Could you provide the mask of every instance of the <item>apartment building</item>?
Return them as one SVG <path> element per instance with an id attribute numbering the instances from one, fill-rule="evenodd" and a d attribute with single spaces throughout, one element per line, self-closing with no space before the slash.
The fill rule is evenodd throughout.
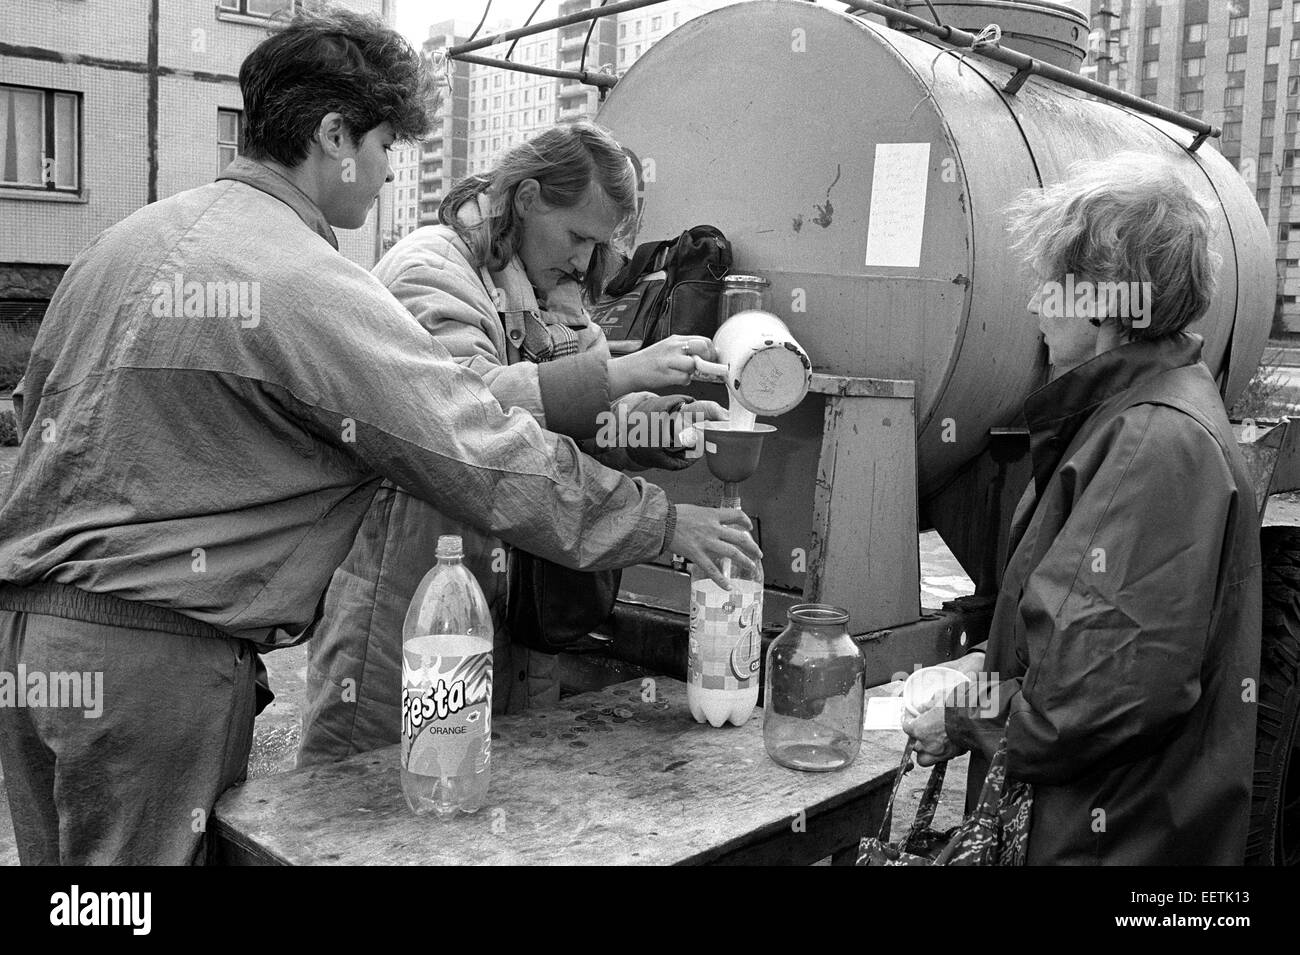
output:
<path id="1" fill-rule="evenodd" d="M 0 37 L 0 320 L 38 317 L 70 262 L 97 234 L 148 203 L 211 181 L 239 149 L 242 103 L 237 78 L 243 57 L 290 16 L 298 0 L 5 0 Z M 363 229 L 338 231 L 342 252 L 368 268 L 381 251 L 382 204 L 392 198 L 381 195 L 381 208 L 372 211 Z M 379 14 L 393 23 L 393 0 L 346 0 L 346 7 Z"/>
<path id="2" fill-rule="evenodd" d="M 697 16 L 718 8 L 731 5 L 736 0 L 669 0 L 665 3 L 653 5 L 619 15 L 616 39 L 616 70 L 620 76 L 647 52 L 652 45 L 674 29 Z"/>
<path id="3" fill-rule="evenodd" d="M 421 144 L 404 144 L 393 148 L 390 152 L 390 165 L 394 173 L 394 180 L 390 187 L 392 194 L 391 201 L 384 210 L 385 218 L 383 229 L 382 247 L 385 252 L 402 237 L 419 226 Z"/>
<path id="4" fill-rule="evenodd" d="M 1275 330 L 1300 333 L 1300 171 L 1296 170 L 1300 146 L 1300 0 L 1090 0 L 1090 55 L 1082 71 L 1114 87 L 1190 114 L 1222 128 L 1222 139 L 1209 143 L 1234 164 L 1254 190 L 1259 208 L 1276 237 L 1278 296 Z"/>
<path id="5" fill-rule="evenodd" d="M 440 75 L 441 103 L 431 134 L 422 142 L 420 153 L 418 226 L 437 222 L 437 210 L 442 198 L 454 182 L 471 172 L 468 157 L 473 155 L 469 144 L 472 128 L 470 118 L 472 65 L 461 61 L 448 61 L 439 52 L 462 42 L 467 38 L 457 33 L 455 21 L 445 21 L 432 26 L 423 44 L 424 55 Z"/>
<path id="6" fill-rule="evenodd" d="M 427 141 L 421 176 L 420 224 L 436 223 L 438 202 L 456 178 L 489 170 L 500 152 L 559 122 L 595 119 L 601 99 L 599 90 L 578 81 L 455 61 L 449 69 L 453 89 L 465 85 L 465 97 L 444 103 L 440 116 L 443 129 L 464 127 L 463 151 L 460 136 L 447 135 L 435 145 Z M 551 69 L 603 71 L 619 76 L 673 29 L 706 11 L 729 5 L 736 0 L 669 0 L 663 3 L 591 22 L 579 22 L 518 39 L 512 50 L 504 43 L 477 52 L 498 59 L 508 55 L 512 62 Z M 463 28 L 459 35 L 453 22 L 434 24 L 423 49 L 430 55 L 469 39 Z M 561 0 L 543 5 L 533 20 L 537 22 L 600 6 L 599 0 Z M 501 33 L 517 25 L 505 20 L 485 25 L 482 32 Z"/>

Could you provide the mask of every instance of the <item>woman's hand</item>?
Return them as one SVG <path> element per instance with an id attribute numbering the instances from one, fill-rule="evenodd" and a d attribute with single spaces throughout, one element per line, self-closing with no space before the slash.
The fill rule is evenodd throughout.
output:
<path id="1" fill-rule="evenodd" d="M 674 425 L 672 431 L 675 446 L 688 449 L 694 448 L 700 440 L 700 431 L 697 426 L 706 421 L 729 421 L 729 412 L 716 402 L 705 400 L 687 401 L 676 410 Z"/>
<path id="2" fill-rule="evenodd" d="M 724 557 L 753 569 L 755 562 L 763 555 L 749 533 L 752 528 L 751 520 L 739 509 L 727 508 L 711 508 L 678 503 L 676 527 L 669 550 L 692 561 L 723 589 L 730 590 L 730 583 L 723 575 L 720 565 Z"/>
<path id="3" fill-rule="evenodd" d="M 905 716 L 902 722 L 902 729 L 915 742 L 918 766 L 926 767 L 953 758 L 964 752 L 963 748 L 949 740 L 946 734 L 945 719 L 945 707 L 935 706 L 914 717 Z"/>
<path id="4" fill-rule="evenodd" d="M 939 665 L 951 668 L 963 673 L 974 683 L 977 679 L 977 675 L 983 671 L 985 663 L 985 653 L 981 651 L 976 651 L 967 654 L 957 660 L 941 664 Z"/>
<path id="5" fill-rule="evenodd" d="M 673 335 L 632 354 L 610 359 L 607 366 L 611 396 L 615 398 L 636 391 L 685 386 L 691 381 L 696 368 L 695 356 L 716 362 L 716 354 L 712 341 L 704 336 Z"/>

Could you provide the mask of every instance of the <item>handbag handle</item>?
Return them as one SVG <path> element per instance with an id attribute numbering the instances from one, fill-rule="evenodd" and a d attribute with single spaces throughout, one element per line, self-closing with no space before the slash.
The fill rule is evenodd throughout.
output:
<path id="1" fill-rule="evenodd" d="M 946 761 L 938 764 L 933 768 L 908 836 L 909 840 L 932 822 L 938 803 L 947 766 Z M 904 750 L 894 786 L 885 810 L 878 839 L 883 843 L 888 843 L 892 827 L 894 804 L 903 784 L 906 774 L 911 768 L 911 761 L 915 748 L 915 741 L 910 739 Z"/>
<path id="2" fill-rule="evenodd" d="M 984 819 L 997 819 L 999 812 L 999 807 L 1006 783 L 1007 740 L 1004 736 L 1000 741 L 988 769 L 974 814 Z"/>
<path id="3" fill-rule="evenodd" d="M 631 259 L 607 285 L 605 291 L 605 295 L 616 296 L 624 295 L 631 291 L 652 262 L 657 262 L 657 257 L 677 242 L 676 238 L 641 244 L 635 251 Z M 651 269 L 648 271 L 657 271 L 660 269 Z"/>

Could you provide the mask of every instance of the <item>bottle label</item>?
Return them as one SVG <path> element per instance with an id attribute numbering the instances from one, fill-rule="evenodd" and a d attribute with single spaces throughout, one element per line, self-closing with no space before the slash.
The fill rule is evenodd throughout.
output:
<path id="1" fill-rule="evenodd" d="M 693 583 L 688 650 L 688 682 L 705 689 L 737 690 L 753 687 L 757 684 L 761 652 L 762 586 L 758 581 L 733 580 L 731 592 L 724 591 L 710 579 L 702 579 Z"/>
<path id="2" fill-rule="evenodd" d="M 402 766 L 410 772 L 422 775 L 444 777 L 471 775 L 487 770 L 490 760 L 491 724 L 491 653 L 411 659 L 420 655 L 403 651 L 402 732 Z"/>

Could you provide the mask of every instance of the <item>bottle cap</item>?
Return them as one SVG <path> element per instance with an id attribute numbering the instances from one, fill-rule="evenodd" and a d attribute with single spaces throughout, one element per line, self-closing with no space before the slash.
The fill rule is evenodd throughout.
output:
<path id="1" fill-rule="evenodd" d="M 462 538 L 458 535 L 441 535 L 438 540 L 436 552 L 437 558 L 463 558 L 463 545 Z"/>

